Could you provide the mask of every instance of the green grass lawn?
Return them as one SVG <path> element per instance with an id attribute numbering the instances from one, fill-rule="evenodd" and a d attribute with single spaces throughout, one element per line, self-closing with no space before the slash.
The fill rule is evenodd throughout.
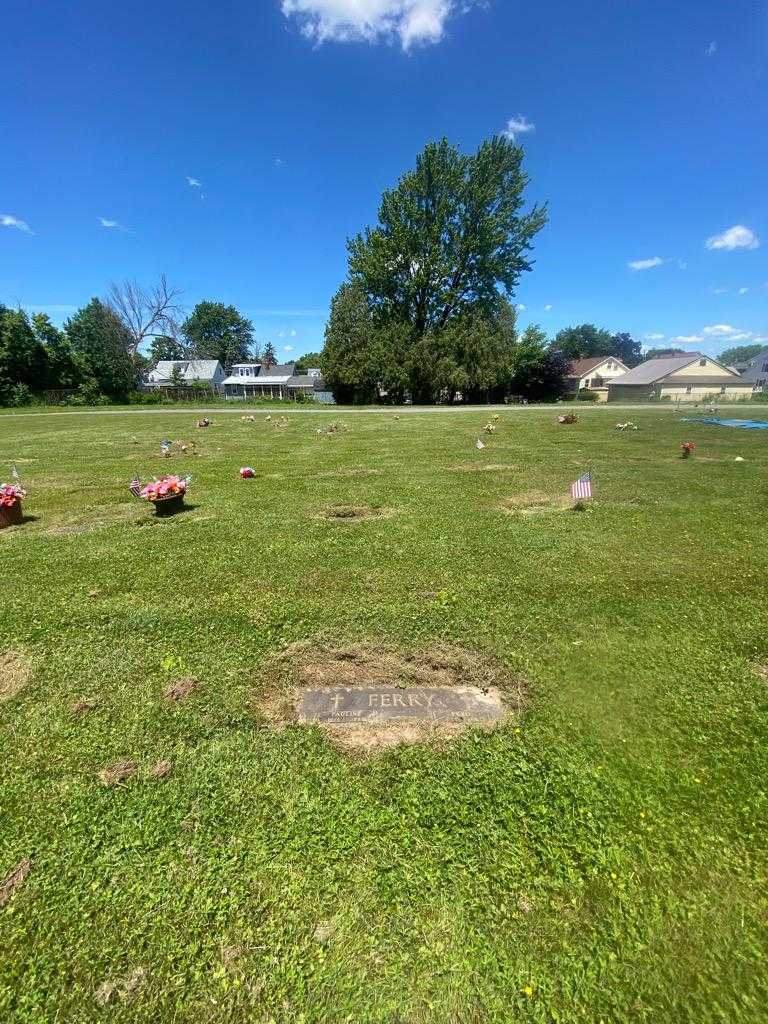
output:
<path id="1" fill-rule="evenodd" d="M 483 1022 L 751 1022 L 768 1020 L 768 685 L 756 667 L 768 661 L 767 433 L 682 424 L 672 409 L 586 409 L 575 427 L 557 426 L 553 409 L 504 412 L 484 452 L 473 447 L 487 417 L 482 413 L 290 415 L 287 427 L 218 412 L 209 431 L 196 431 L 190 412 L 0 418 L 0 477 L 15 459 L 29 490 L 26 525 L 0 532 L 0 651 L 16 651 L 1 707 L 0 881 L 26 856 L 32 870 L 0 912 L 0 1019 L 4 1022 L 272 1022 L 276 1024 L 479 1024 Z M 471 731 L 449 744 L 404 746 L 372 758 L 338 751 L 318 727 L 270 728 L 258 702 L 271 657 L 299 641 L 337 646 L 371 641 L 406 652 L 445 642 L 494 656 L 528 682 L 524 717 L 490 734 Z M 127 493 L 128 480 L 169 469 L 193 473 L 189 511 L 163 522 Z M 556 497 L 587 467 L 595 471 L 596 500 L 586 511 L 509 512 L 501 504 L 530 491 Z M 335 503 L 382 507 L 389 515 L 360 522 L 328 522 L 321 513 Z M 202 455 L 161 460 L 156 454 L 163 436 L 197 441 Z M 138 772 L 119 786 L 102 786 L 97 774 L 107 765 L 130 758 Z M 161 693 L 183 675 L 200 681 L 186 700 L 166 702 Z M 350 430 L 330 438 L 315 432 L 335 417 Z M 624 434 L 611 428 L 630 414 L 641 430 Z M 167 779 L 150 775 L 159 760 L 173 764 Z M 686 438 L 698 445 L 693 460 L 678 457 Z M 96 702 L 90 714 L 72 714 L 80 698 Z M 253 465 L 260 478 L 240 482 L 237 470 Z"/>

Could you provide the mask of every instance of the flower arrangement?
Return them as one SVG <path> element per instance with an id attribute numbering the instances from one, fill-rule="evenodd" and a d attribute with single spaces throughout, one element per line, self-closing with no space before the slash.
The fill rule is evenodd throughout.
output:
<path id="1" fill-rule="evenodd" d="M 573 413 L 566 413 L 558 416 L 557 421 L 560 424 L 574 424 L 578 422 L 578 416 Z"/>
<path id="2" fill-rule="evenodd" d="M 256 474 L 255 470 L 251 467 L 241 467 L 239 471 L 240 478 L 247 479 L 255 478 Z"/>
<path id="3" fill-rule="evenodd" d="M 687 441 L 681 444 L 681 457 L 685 459 L 689 458 L 695 450 L 695 443 Z"/>
<path id="4" fill-rule="evenodd" d="M 0 489 L 0 528 L 7 526 L 20 524 L 22 520 L 21 502 L 26 496 L 26 492 L 19 484 L 1 484 Z"/>
<path id="5" fill-rule="evenodd" d="M 25 498 L 27 493 L 21 486 L 13 484 L 2 484 L 0 487 L 0 507 L 7 508 L 15 505 Z"/>
<path id="6" fill-rule="evenodd" d="M 156 514 L 160 516 L 169 516 L 183 508 L 185 494 L 191 478 L 172 475 L 166 475 L 159 478 L 155 478 L 139 490 L 139 496 L 155 505 Z M 131 490 L 135 493 L 133 484 Z"/>
<path id="7" fill-rule="evenodd" d="M 493 422 L 489 421 L 485 425 L 483 429 L 486 433 L 490 434 L 496 432 L 496 427 Z"/>
<path id="8" fill-rule="evenodd" d="M 638 427 L 632 421 L 628 421 L 623 423 L 615 423 L 615 429 L 623 431 L 632 430 L 638 430 Z"/>

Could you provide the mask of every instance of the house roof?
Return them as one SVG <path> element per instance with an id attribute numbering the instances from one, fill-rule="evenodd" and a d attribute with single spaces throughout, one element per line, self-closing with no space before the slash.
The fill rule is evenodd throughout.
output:
<path id="1" fill-rule="evenodd" d="M 598 356 L 579 359 L 570 362 L 568 369 L 568 376 L 575 377 L 581 377 L 606 361 L 611 361 L 626 369 L 625 365 L 618 357 L 610 356 Z"/>
<path id="2" fill-rule="evenodd" d="M 288 384 L 289 387 L 307 387 L 312 388 L 316 385 L 318 378 L 310 375 L 294 375 L 289 379 Z"/>
<path id="3" fill-rule="evenodd" d="M 160 360 L 149 375 L 151 379 L 170 379 L 175 367 L 179 367 L 184 379 L 211 379 L 221 367 L 219 361 L 215 360 Z"/>
<path id="4" fill-rule="evenodd" d="M 711 357 L 698 352 L 693 352 L 678 356 L 661 357 L 648 360 L 621 376 L 611 381 L 610 385 L 619 387 L 635 385 L 652 384 L 657 382 L 703 358 L 710 360 L 723 370 L 727 369 Z M 706 378 L 707 382 L 726 382 L 721 377 L 725 378 L 730 383 L 736 376 L 731 377 L 727 374 L 714 374 L 709 377 L 702 375 L 699 380 Z"/>

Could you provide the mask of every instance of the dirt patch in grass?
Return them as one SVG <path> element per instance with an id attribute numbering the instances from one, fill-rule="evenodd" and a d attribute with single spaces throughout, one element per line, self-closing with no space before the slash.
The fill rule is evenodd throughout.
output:
<path id="1" fill-rule="evenodd" d="M 184 677 L 174 683 L 164 691 L 163 696 L 165 700 L 178 701 L 184 699 L 197 687 L 197 681 L 192 677 Z"/>
<path id="2" fill-rule="evenodd" d="M 333 522 L 354 522 L 363 520 L 389 518 L 394 514 L 394 510 L 366 505 L 357 505 L 337 504 L 327 508 L 320 513 L 320 518 Z"/>
<path id="3" fill-rule="evenodd" d="M 382 475 L 382 470 L 369 468 L 353 468 L 323 471 L 313 475 L 315 479 L 332 478 L 347 478 L 376 476 Z"/>
<path id="4" fill-rule="evenodd" d="M 96 702 L 91 700 L 84 699 L 80 699 L 71 705 L 71 713 L 76 717 L 81 717 L 91 712 L 96 706 Z"/>
<path id="5" fill-rule="evenodd" d="M 97 776 L 104 786 L 113 786 L 118 785 L 130 778 L 136 773 L 137 767 L 134 761 L 127 760 L 105 767 Z"/>
<path id="6" fill-rule="evenodd" d="M 458 464 L 450 467 L 453 471 L 464 472 L 494 472 L 519 471 L 520 466 L 516 464 L 471 462 L 471 463 Z"/>
<path id="7" fill-rule="evenodd" d="M 153 765 L 149 773 L 150 778 L 157 779 L 164 779 L 170 776 L 172 769 L 172 763 L 168 760 L 160 760 Z"/>
<path id="8" fill-rule="evenodd" d="M 32 661 L 24 651 L 17 649 L 10 649 L 0 654 L 0 703 L 8 701 L 18 695 L 26 686 L 32 678 Z"/>
<path id="9" fill-rule="evenodd" d="M 278 729 L 300 721 L 299 708 L 303 691 L 336 688 L 362 689 L 395 687 L 407 696 L 409 688 L 453 688 L 475 692 L 502 705 L 503 715 L 495 720 L 428 720 L 417 718 L 402 718 L 344 723 L 317 722 L 334 744 L 349 752 L 374 753 L 405 743 L 444 742 L 474 727 L 490 731 L 522 710 L 526 691 L 522 680 L 492 657 L 452 645 L 441 645 L 414 652 L 398 651 L 383 646 L 363 644 L 340 648 L 317 648 L 307 644 L 293 646 L 267 664 L 261 676 L 257 701 L 258 710 Z"/>
<path id="10" fill-rule="evenodd" d="M 569 510 L 572 506 L 571 500 L 565 495 L 552 496 L 540 491 L 531 490 L 504 498 L 499 506 L 503 512 L 510 515 L 529 516 L 540 514 L 556 512 L 563 512 Z"/>
<path id="11" fill-rule="evenodd" d="M 25 880 L 31 870 L 31 861 L 28 857 L 22 859 L 0 883 L 0 908 L 4 907 L 9 901 L 16 890 Z"/>
<path id="12" fill-rule="evenodd" d="M 103 1007 L 113 1002 L 130 1003 L 136 996 L 146 977 L 146 970 L 142 967 L 137 967 L 129 974 L 121 978 L 110 979 L 102 983 L 96 990 L 94 997 L 98 1005 Z"/>

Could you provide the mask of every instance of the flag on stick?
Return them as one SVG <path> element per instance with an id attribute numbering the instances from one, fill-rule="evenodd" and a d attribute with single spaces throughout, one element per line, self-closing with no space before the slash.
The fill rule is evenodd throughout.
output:
<path id="1" fill-rule="evenodd" d="M 574 500 L 591 499 L 593 495 L 592 492 L 592 476 L 590 472 L 586 472 L 579 477 L 571 486 L 571 496 Z"/>
<path id="2" fill-rule="evenodd" d="M 20 480 L 20 475 L 18 471 L 17 467 L 14 462 L 11 467 L 11 475 L 12 479 L 16 480 Z"/>
<path id="3" fill-rule="evenodd" d="M 133 478 L 129 486 L 129 491 L 137 498 L 141 496 L 141 485 L 140 480 L 137 474 L 134 474 Z"/>
<path id="4" fill-rule="evenodd" d="M 162 440 L 160 448 L 161 448 L 161 454 L 165 456 L 169 454 L 171 450 L 172 445 L 170 440 Z"/>

